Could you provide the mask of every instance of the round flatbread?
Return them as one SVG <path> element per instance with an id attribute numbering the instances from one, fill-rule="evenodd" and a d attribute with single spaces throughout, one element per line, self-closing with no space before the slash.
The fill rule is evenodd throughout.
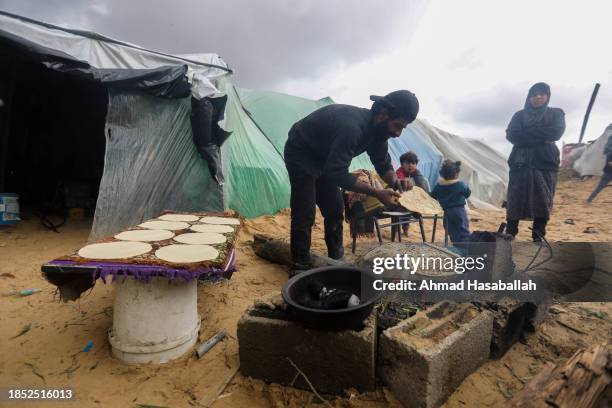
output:
<path id="1" fill-rule="evenodd" d="M 241 221 L 237 218 L 227 217 L 207 216 L 200 219 L 201 222 L 209 224 L 233 225 L 239 225 Z"/>
<path id="2" fill-rule="evenodd" d="M 220 253 L 215 248 L 209 245 L 197 245 L 175 244 L 162 247 L 155 252 L 156 257 L 162 260 L 174 263 L 188 263 L 199 262 L 216 259 Z"/>
<path id="3" fill-rule="evenodd" d="M 125 231 L 118 234 L 113 237 L 118 240 L 127 241 L 139 241 L 144 242 L 161 241 L 166 240 L 171 238 L 175 235 L 173 232 L 166 230 L 158 230 L 145 229 L 141 230 L 135 230 Z"/>
<path id="4" fill-rule="evenodd" d="M 147 229 L 164 230 L 179 230 L 186 229 L 191 226 L 185 222 L 173 221 L 167 221 L 151 220 L 153 221 L 148 221 L 141 224 L 138 226 Z"/>
<path id="5" fill-rule="evenodd" d="M 124 241 L 117 241 L 119 242 L 98 243 L 85 246 L 78 251 L 78 255 L 84 258 L 91 259 L 121 259 L 128 258 L 147 253 L 152 250 L 152 246 L 144 242 Z"/>
<path id="6" fill-rule="evenodd" d="M 193 222 L 198 221 L 199 217 L 194 215 L 184 214 L 165 214 L 157 218 L 160 220 L 167 221 L 172 221 Z"/>
<path id="7" fill-rule="evenodd" d="M 443 210 L 438 201 L 434 199 L 423 189 L 417 186 L 413 186 L 411 190 L 402 193 L 401 197 L 399 199 L 399 203 L 408 210 L 425 215 L 443 215 Z"/>
<path id="8" fill-rule="evenodd" d="M 234 227 L 228 225 L 214 224 L 197 224 L 191 226 L 190 230 L 197 232 L 216 233 L 230 233 L 234 232 Z"/>
<path id="9" fill-rule="evenodd" d="M 174 240 L 181 243 L 188 244 L 209 244 L 207 245 L 216 244 L 220 244 L 226 242 L 227 238 L 223 235 L 218 233 L 207 233 L 196 232 L 192 233 L 187 233 L 181 234 L 175 237 Z"/>

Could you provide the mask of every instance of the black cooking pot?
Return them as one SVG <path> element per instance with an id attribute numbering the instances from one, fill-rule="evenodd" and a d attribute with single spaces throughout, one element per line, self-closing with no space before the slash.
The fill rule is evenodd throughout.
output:
<path id="1" fill-rule="evenodd" d="M 287 281 L 282 289 L 282 296 L 294 318 L 302 322 L 309 327 L 318 329 L 337 330 L 351 329 L 360 330 L 363 326 L 363 322 L 370 314 L 374 305 L 382 297 L 382 292 L 373 289 L 373 283 L 376 278 L 372 273 L 358 268 L 347 266 L 332 266 L 319 268 L 300 273 Z M 309 285 L 314 282 L 329 288 L 333 288 L 347 291 L 354 294 L 360 298 L 360 304 L 356 306 L 333 310 L 319 309 L 305 306 L 306 300 L 309 295 Z"/>

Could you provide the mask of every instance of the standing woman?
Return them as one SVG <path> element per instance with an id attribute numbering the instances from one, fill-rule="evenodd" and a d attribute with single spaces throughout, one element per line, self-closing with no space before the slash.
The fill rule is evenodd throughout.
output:
<path id="1" fill-rule="evenodd" d="M 523 110 L 516 112 L 508 125 L 506 138 L 513 146 L 508 162 L 510 169 L 507 199 L 507 233 L 516 236 L 518 232 L 518 225 L 520 220 L 533 220 L 533 228 L 532 237 L 534 241 L 540 241 L 545 234 L 545 230 L 552 208 L 560 161 L 560 153 L 555 143 L 563 135 L 565 128 L 565 115 L 562 109 L 548 107 L 551 93 L 549 85 L 545 83 L 537 83 L 529 89 Z"/>

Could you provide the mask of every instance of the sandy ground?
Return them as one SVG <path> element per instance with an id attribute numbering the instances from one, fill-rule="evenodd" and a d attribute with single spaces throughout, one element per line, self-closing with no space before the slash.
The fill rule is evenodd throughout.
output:
<path id="1" fill-rule="evenodd" d="M 237 246 L 239 271 L 228 282 L 198 285 L 198 302 L 202 323 L 201 340 L 206 339 L 221 329 L 226 329 L 231 336 L 199 360 L 191 355 L 161 366 L 127 366 L 111 358 L 106 334 L 111 325 L 113 285 L 99 283 L 77 302 L 61 303 L 55 293 L 55 288 L 43 279 L 40 272 L 41 264 L 84 245 L 89 232 L 90 222 L 70 220 L 59 234 L 44 229 L 36 220 L 26 221 L 15 227 L 0 229 L 0 293 L 5 294 L 0 299 L 0 387 L 69 387 L 75 391 L 77 403 L 30 403 L 23 406 L 133 407 L 140 404 L 173 407 L 205 406 L 224 407 L 243 407 L 321 406 L 312 393 L 245 378 L 238 371 L 238 350 L 236 338 L 236 324 L 244 310 L 257 298 L 278 290 L 287 279 L 285 268 L 265 262 L 254 255 L 251 245 L 254 234 L 259 232 L 287 238 L 289 230 L 289 217 L 286 211 L 274 216 L 266 216 L 250 220 L 240 234 Z M 557 304 L 536 333 L 529 334 L 523 342 L 515 344 L 502 359 L 488 362 L 467 378 L 446 403 L 445 407 L 488 407 L 498 405 L 518 391 L 546 362 L 564 360 L 580 347 L 612 337 L 612 305 L 607 303 Z M 594 204 L 588 206 L 583 203 L 597 180 L 560 182 L 548 236 L 552 240 L 575 241 L 610 241 L 612 237 L 611 216 L 612 189 L 604 190 Z M 345 396 L 327 397 L 333 406 L 370 407 L 400 406 L 387 389 L 379 387 L 376 392 L 365 394 L 348 391 Z M 472 230 L 495 230 L 504 217 L 504 212 L 480 211 L 471 215 Z M 322 223 L 319 217 L 314 233 L 313 250 L 323 251 Z M 11 290 L 40 287 L 42 292 L 26 297 L 6 296 Z M 527 223 L 522 223 L 519 239 L 530 239 Z M 81 351 L 89 341 L 93 341 L 93 349 L 87 353 Z M 412 229 L 410 239 L 417 240 L 416 230 Z M 347 254 L 350 242 L 346 231 Z M 573 225 L 565 223 L 567 219 L 573 219 Z"/>

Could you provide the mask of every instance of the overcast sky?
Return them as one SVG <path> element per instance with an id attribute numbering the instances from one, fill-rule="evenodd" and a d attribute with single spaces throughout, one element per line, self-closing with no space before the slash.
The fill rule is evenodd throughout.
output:
<path id="1" fill-rule="evenodd" d="M 565 110 L 567 125 L 564 141 L 577 141 L 583 117 L 594 83 L 602 84 L 587 130 L 586 140 L 597 138 L 612 120 L 612 53 L 610 49 L 612 0 L 563 1 L 422 0 L 402 1 L 305 0 L 175 1 L 98 0 L 85 2 L 78 0 L 0 0 L 0 9 L 61 25 L 90 29 L 126 41 L 170 53 L 217 52 L 235 70 L 235 83 L 245 87 L 283 92 L 311 98 L 330 96 L 337 102 L 369 107 L 369 94 L 382 94 L 397 89 L 409 89 L 416 93 L 421 103 L 420 117 L 452 133 L 484 140 L 506 154 L 510 147 L 504 138 L 504 131 L 512 114 L 522 108 L 529 85 L 543 80 L 552 86 L 551 105 Z"/>

